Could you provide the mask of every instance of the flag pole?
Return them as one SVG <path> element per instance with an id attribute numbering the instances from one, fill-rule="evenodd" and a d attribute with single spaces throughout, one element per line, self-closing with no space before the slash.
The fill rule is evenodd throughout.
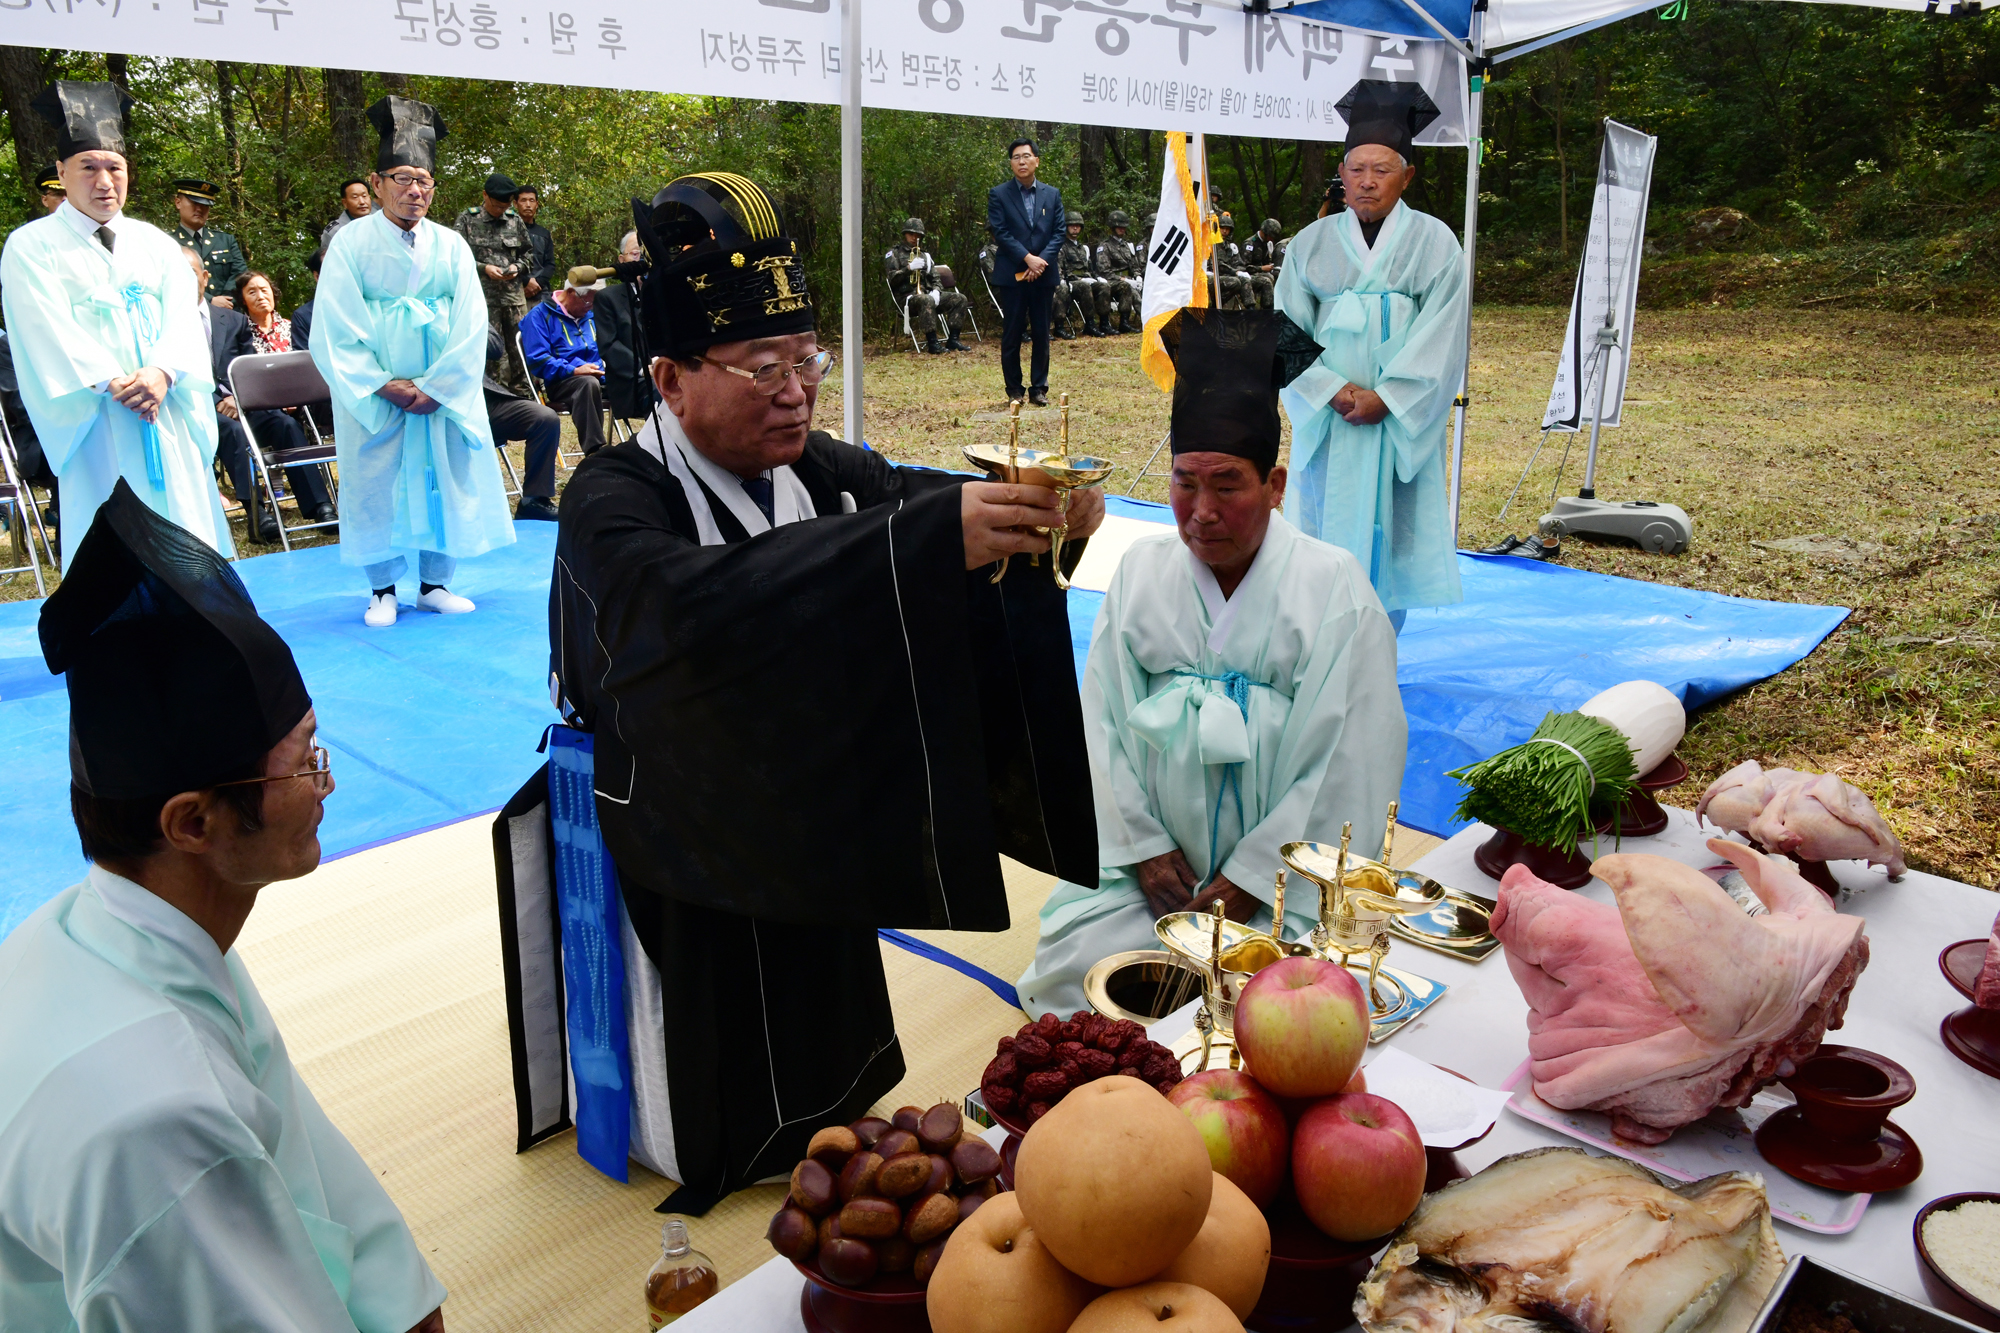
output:
<path id="1" fill-rule="evenodd" d="M 843 410 L 844 438 L 852 445 L 863 444 L 864 247 L 862 97 L 865 52 L 862 39 L 861 0 L 842 0 L 841 219 L 841 249 L 843 316 Z"/>
<path id="2" fill-rule="evenodd" d="M 1463 495 L 1463 474 L 1469 392 L 1472 304 L 1476 272 L 1475 257 L 1479 204 L 1478 196 L 1482 150 L 1482 121 L 1484 84 L 1486 0 L 1476 0 L 1471 12 L 1468 34 L 1475 59 L 1470 67 L 1467 115 L 1468 160 L 1467 164 L 1464 251 L 1466 300 L 1466 356 L 1453 406 L 1449 486 L 1454 548 L 1458 545 Z"/>
<path id="3" fill-rule="evenodd" d="M 1209 220 L 1214 216 L 1211 181 L 1205 133 L 1196 133 L 1197 156 L 1200 164 L 1199 196 L 1200 200 L 1199 221 L 1204 228 L 1204 241 Z M 1211 289 L 1215 294 L 1215 304 L 1219 308 L 1221 296 L 1218 261 L 1215 247 L 1211 245 L 1208 256 L 1207 273 Z"/>

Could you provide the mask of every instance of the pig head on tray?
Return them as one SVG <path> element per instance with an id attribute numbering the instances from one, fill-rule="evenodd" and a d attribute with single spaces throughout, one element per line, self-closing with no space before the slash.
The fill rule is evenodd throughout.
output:
<path id="1" fill-rule="evenodd" d="M 1502 881 L 1492 929 L 1505 948 L 1509 968 L 1528 1002 L 1530 1073 L 1535 1095 L 1556 1108 L 1605 1112 L 1622 1138 L 1655 1144 L 1719 1107 L 1739 1107 L 1816 1050 L 1826 1030 L 1839 1027 L 1854 980 L 1867 963 L 1868 945 L 1861 918 L 1839 916 L 1823 896 L 1783 862 L 1717 838 L 1708 847 L 1737 866 L 1769 911 L 1751 918 L 1707 874 L 1665 857 L 1633 854 L 1601 857 L 1591 869 L 1615 891 L 1616 909 L 1553 886 L 1515 865 Z"/>

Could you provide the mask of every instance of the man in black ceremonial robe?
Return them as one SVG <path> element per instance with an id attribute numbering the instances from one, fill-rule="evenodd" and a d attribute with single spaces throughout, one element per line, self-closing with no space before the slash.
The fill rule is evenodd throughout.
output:
<path id="1" fill-rule="evenodd" d="M 1006 554 L 1045 553 L 1063 502 L 1055 492 L 894 467 L 878 454 L 810 429 L 815 395 L 834 358 L 819 348 L 803 268 L 768 196 L 742 176 L 683 176 L 634 213 L 651 267 L 639 292 L 640 326 L 660 400 L 637 440 L 605 448 L 579 465 L 563 497 L 551 598 L 552 692 L 570 725 L 594 734 L 596 813 L 644 959 L 625 958 L 635 1094 L 631 1156 L 682 1182 L 670 1210 L 697 1213 L 734 1188 L 789 1171 L 818 1127 L 859 1117 L 905 1073 L 875 932 L 882 926 L 997 931 L 1010 924 L 998 856 L 1094 884 L 1098 854 L 1066 606 L 1046 560 L 1015 559 L 1004 581 L 992 583 L 993 563 Z M 1103 517 L 1102 496 L 1086 490 L 1068 498 L 1069 532 L 1087 537 Z"/>

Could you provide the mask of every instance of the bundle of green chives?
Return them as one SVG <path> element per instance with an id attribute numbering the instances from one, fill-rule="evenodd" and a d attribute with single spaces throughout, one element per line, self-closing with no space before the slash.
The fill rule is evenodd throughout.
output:
<path id="1" fill-rule="evenodd" d="M 1612 724 L 1577 712 L 1547 714 L 1530 741 L 1448 774 L 1469 789 L 1455 815 L 1511 831 L 1532 845 L 1558 849 L 1572 848 L 1587 829 L 1593 831 L 1596 819 L 1618 808 L 1637 784 L 1630 741 Z"/>

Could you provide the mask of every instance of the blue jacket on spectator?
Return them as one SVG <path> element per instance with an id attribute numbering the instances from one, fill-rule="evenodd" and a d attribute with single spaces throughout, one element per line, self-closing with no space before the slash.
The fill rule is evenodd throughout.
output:
<path id="1" fill-rule="evenodd" d="M 580 319 L 572 318 L 550 295 L 521 318 L 519 327 L 522 349 L 530 370 L 546 383 L 556 383 L 571 376 L 579 365 L 591 364 L 602 365 L 603 359 L 597 344 L 592 316 L 587 313 Z"/>

